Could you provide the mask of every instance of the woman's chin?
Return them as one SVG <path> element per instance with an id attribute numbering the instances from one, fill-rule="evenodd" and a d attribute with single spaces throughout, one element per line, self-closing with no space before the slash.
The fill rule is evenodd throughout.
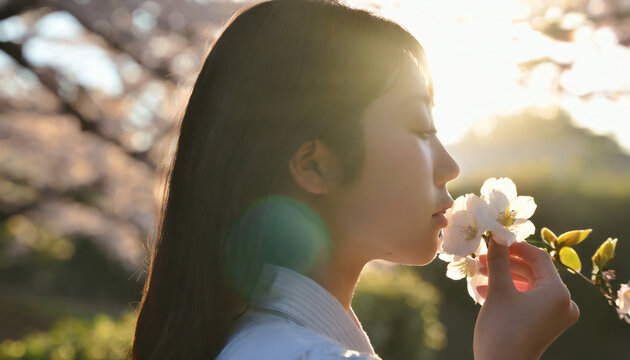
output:
<path id="1" fill-rule="evenodd" d="M 426 265 L 432 262 L 436 258 L 437 254 L 438 247 L 438 243 L 437 232 L 430 241 L 425 242 L 426 246 L 420 250 L 418 254 L 420 258 L 417 265 L 421 266 Z"/>
<path id="2" fill-rule="evenodd" d="M 398 254 L 393 254 L 384 259 L 388 261 L 404 265 L 417 266 L 425 265 L 431 263 L 435 258 L 437 254 L 437 240 L 432 241 L 426 241 L 421 244 L 424 246 L 415 246 L 413 249 L 409 247 L 401 250 Z"/>

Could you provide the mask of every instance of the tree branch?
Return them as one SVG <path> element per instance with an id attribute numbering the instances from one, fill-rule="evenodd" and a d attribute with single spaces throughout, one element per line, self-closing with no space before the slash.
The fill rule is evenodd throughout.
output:
<path id="1" fill-rule="evenodd" d="M 155 76 L 162 79 L 175 83 L 172 77 L 172 73 L 169 68 L 161 64 L 157 66 L 152 66 L 142 59 L 140 55 L 135 52 L 131 47 L 126 45 L 123 39 L 112 31 L 108 32 L 102 30 L 95 26 L 95 22 L 88 19 L 79 11 L 84 5 L 72 4 L 67 1 L 51 0 L 44 0 L 47 6 L 68 12 L 86 29 L 91 32 L 98 35 L 106 41 L 110 47 L 121 53 L 128 55 L 144 68 Z"/>
<path id="2" fill-rule="evenodd" d="M 155 166 L 149 157 L 147 151 L 135 153 L 130 151 L 116 138 L 106 134 L 101 131 L 98 125 L 99 119 L 88 119 L 71 103 L 60 96 L 58 91 L 59 87 L 54 75 L 50 72 L 46 72 L 45 69 L 36 69 L 29 64 L 23 55 L 21 45 L 10 42 L 0 42 L 0 49 L 13 58 L 17 63 L 31 71 L 37 76 L 42 85 L 54 94 L 60 102 L 62 107 L 62 111 L 75 117 L 79 122 L 82 131 L 90 132 L 107 142 L 121 148 L 125 149 L 129 156 L 145 164 L 153 169 Z"/>

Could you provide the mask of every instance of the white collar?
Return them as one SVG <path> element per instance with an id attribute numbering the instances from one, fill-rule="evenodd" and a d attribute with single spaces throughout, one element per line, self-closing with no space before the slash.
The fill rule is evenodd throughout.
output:
<path id="1" fill-rule="evenodd" d="M 350 315 L 333 295 L 312 279 L 291 269 L 273 264 L 265 263 L 251 301 L 252 310 L 270 311 L 285 317 L 301 325 L 312 329 L 342 344 L 347 349 L 374 354 L 374 350 L 367 335 L 358 320 L 359 327 L 354 321 Z M 355 315 L 351 306 L 350 311 Z"/>

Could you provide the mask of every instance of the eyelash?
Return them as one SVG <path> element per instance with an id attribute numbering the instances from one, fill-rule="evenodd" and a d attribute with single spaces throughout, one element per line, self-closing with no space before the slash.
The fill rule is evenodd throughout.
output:
<path id="1" fill-rule="evenodd" d="M 428 140 L 430 135 L 435 135 L 437 134 L 437 130 L 429 130 L 425 131 L 418 132 L 415 134 L 418 134 L 420 138 L 424 140 Z"/>

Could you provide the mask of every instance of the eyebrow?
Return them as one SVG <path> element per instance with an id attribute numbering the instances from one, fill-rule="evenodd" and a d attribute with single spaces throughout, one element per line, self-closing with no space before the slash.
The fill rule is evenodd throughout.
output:
<path id="1" fill-rule="evenodd" d="M 424 103 L 427 107 L 431 107 L 435 106 L 433 98 L 427 93 L 416 93 L 418 92 L 414 93 L 410 96 L 404 99 L 400 102 L 400 106 L 407 106 L 413 104 L 417 101 Z"/>
<path id="2" fill-rule="evenodd" d="M 425 92 L 423 93 L 419 92 L 415 92 L 408 97 L 404 99 L 399 103 L 401 107 L 405 107 L 410 106 L 419 102 L 424 103 L 428 108 L 434 107 L 433 97 L 429 94 Z M 436 129 L 434 120 L 432 117 L 429 119 L 430 123 L 430 128 L 433 133 L 437 133 L 437 129 Z"/>

